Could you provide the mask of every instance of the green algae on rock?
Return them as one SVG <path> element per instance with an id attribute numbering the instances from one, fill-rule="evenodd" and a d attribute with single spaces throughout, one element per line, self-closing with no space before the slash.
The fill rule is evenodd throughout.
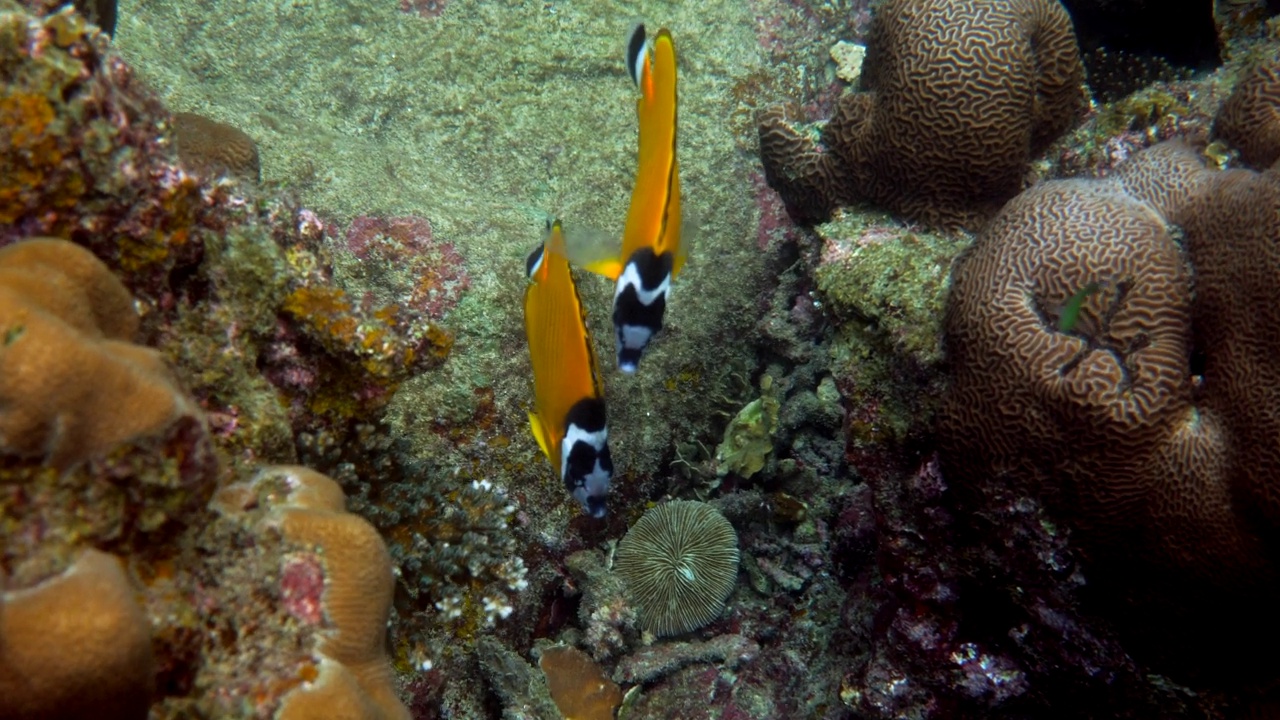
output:
<path id="1" fill-rule="evenodd" d="M 815 274 L 819 289 L 831 313 L 867 328 L 871 333 L 885 339 L 886 349 L 909 357 L 922 367 L 936 364 L 941 358 L 941 317 L 947 289 L 951 261 L 963 249 L 964 239 L 900 226 L 884 214 L 849 211 L 831 222 L 816 227 L 824 243 L 822 261 Z"/>

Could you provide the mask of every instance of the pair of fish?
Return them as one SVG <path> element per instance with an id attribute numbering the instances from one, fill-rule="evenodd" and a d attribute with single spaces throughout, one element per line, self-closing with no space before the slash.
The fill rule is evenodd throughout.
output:
<path id="1" fill-rule="evenodd" d="M 534 376 L 535 406 L 529 417 L 534 436 L 571 494 L 592 517 L 603 518 L 613 467 L 607 443 L 608 431 L 601 377 L 583 307 L 570 271 L 570 261 L 616 281 L 612 318 L 616 334 L 618 368 L 625 373 L 635 373 L 646 346 L 661 329 L 670 285 L 683 266 L 679 169 L 676 153 L 676 59 L 673 39 L 665 27 L 650 39 L 641 24 L 631 33 L 627 53 L 627 67 L 638 88 L 639 149 L 636 178 L 621 247 L 583 241 L 570 248 L 559 221 L 550 224 L 544 243 L 533 251 L 527 261 L 528 284 L 524 298 L 525 322 Z"/>

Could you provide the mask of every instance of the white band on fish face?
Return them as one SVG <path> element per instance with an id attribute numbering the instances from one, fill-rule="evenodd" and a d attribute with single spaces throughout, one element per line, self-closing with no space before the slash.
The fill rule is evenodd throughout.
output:
<path id="1" fill-rule="evenodd" d="M 603 517 L 605 510 L 604 502 L 609 491 L 612 473 L 612 467 L 607 446 L 608 426 L 596 431 L 588 431 L 570 422 L 562 444 L 561 476 L 572 496 L 594 517 Z M 592 465 L 587 473 L 571 476 L 570 458 L 575 449 L 579 450 L 579 467 L 580 471 L 584 447 L 589 449 Z"/>
<path id="2" fill-rule="evenodd" d="M 619 278 L 615 290 L 615 302 L 628 286 L 634 288 L 638 299 L 643 305 L 650 306 L 660 297 L 664 298 L 669 290 L 671 278 L 670 273 L 666 275 L 656 288 L 650 289 L 645 288 L 642 278 L 635 262 L 628 262 Z"/>

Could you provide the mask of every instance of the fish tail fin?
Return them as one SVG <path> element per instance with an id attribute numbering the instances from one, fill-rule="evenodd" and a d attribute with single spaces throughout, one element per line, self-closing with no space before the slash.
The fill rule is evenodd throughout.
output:
<path id="1" fill-rule="evenodd" d="M 676 249 L 672 270 L 672 279 L 676 278 L 685 264 L 688 256 L 698 237 L 700 225 L 696 217 L 686 217 L 681 221 L 681 233 L 680 242 Z"/>
<path id="2" fill-rule="evenodd" d="M 548 459 L 554 463 L 556 461 L 552 457 L 552 447 L 547 433 L 538 416 L 535 412 L 530 411 L 528 414 L 531 430 L 541 449 Z"/>
<path id="3" fill-rule="evenodd" d="M 620 242 L 606 232 L 588 229 L 577 229 L 562 234 L 563 255 L 574 265 L 616 281 L 622 271 L 623 263 L 619 255 Z"/>

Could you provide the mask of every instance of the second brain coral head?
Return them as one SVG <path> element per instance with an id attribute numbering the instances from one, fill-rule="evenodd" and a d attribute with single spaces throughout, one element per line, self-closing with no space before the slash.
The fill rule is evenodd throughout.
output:
<path id="1" fill-rule="evenodd" d="M 1261 646 L 1280 637 L 1272 609 L 1280 597 L 1274 538 L 1279 525 L 1280 421 L 1273 410 L 1280 402 L 1275 308 L 1280 307 L 1280 180 L 1268 173 L 1208 171 L 1186 145 L 1165 143 L 1135 156 L 1106 181 L 1065 180 L 1041 183 L 1011 201 L 955 266 L 945 323 L 946 341 L 954 376 L 940 416 L 941 455 L 948 478 L 967 501 L 1013 492 L 1039 495 L 1077 531 L 1071 538 L 1087 555 L 1090 587 L 1105 588 L 1124 630 L 1151 653 L 1195 673 L 1263 668 L 1228 662 L 1223 651 L 1242 636 Z M 1065 307 L 1086 287 L 1092 287 L 1070 328 L 1059 323 Z M 1186 232 L 1185 249 L 1168 231 L 1176 223 Z"/>
<path id="2" fill-rule="evenodd" d="M 1065 130 L 1084 105 L 1083 70 L 1069 16 L 1056 0 L 889 0 L 876 9 L 862 75 L 862 91 L 844 94 L 822 135 L 823 150 L 794 126 L 797 113 L 787 108 L 768 109 L 759 116 L 760 150 L 767 177 L 797 221 L 824 221 L 836 207 L 867 199 L 910 220 L 946 227 L 977 225 L 1019 191 L 1030 160 Z"/>

